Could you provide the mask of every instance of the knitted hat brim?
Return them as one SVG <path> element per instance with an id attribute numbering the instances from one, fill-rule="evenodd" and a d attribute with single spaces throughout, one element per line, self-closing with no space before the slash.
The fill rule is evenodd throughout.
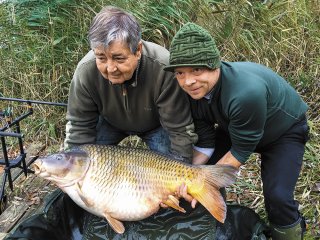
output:
<path id="1" fill-rule="evenodd" d="M 210 64 L 201 64 L 197 63 L 199 64 L 176 64 L 165 66 L 164 69 L 166 71 L 174 72 L 175 68 L 182 67 L 205 67 L 210 69 L 214 69 L 214 67 L 209 65 Z"/>

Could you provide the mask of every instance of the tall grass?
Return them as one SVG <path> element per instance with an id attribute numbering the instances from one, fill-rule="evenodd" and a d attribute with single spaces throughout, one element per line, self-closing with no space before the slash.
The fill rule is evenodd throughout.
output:
<path id="1" fill-rule="evenodd" d="M 319 1 L 272 1 L 274 4 L 262 4 L 261 1 L 253 1 L 238 0 L 234 1 L 226 1 L 222 4 L 213 4 L 211 7 L 211 20 L 208 22 L 208 15 L 202 19 L 202 23 L 206 28 L 210 29 L 222 48 L 223 55 L 226 60 L 256 61 L 271 67 L 297 84 L 302 80 L 302 84 L 307 84 L 314 81 L 319 78 L 320 74 L 319 55 L 320 45 L 319 40 L 320 10 Z"/>
<path id="2" fill-rule="evenodd" d="M 319 159 L 320 99 L 319 95 L 320 85 L 320 0 L 281 0 L 277 1 L 239 0 L 179 0 L 175 1 L 163 0 L 116 0 L 112 1 L 96 0 L 10 0 L 0 6 L 0 94 L 9 97 L 56 102 L 67 102 L 69 85 L 76 65 L 88 50 L 87 31 L 92 18 L 103 6 L 114 5 L 127 9 L 135 15 L 141 24 L 144 39 L 155 42 L 168 48 L 172 37 L 182 24 L 189 21 L 195 21 L 210 31 L 216 40 L 221 51 L 222 59 L 229 61 L 253 61 L 267 65 L 289 80 L 297 89 L 310 106 L 309 115 L 311 130 L 311 140 L 307 146 L 303 171 L 297 189 L 297 197 L 302 203 L 302 211 L 308 218 L 312 228 L 319 226 L 320 205 L 319 188 Z M 35 114 L 26 120 L 23 128 L 27 133 L 26 138 L 32 141 L 36 139 L 50 143 L 61 143 L 64 136 L 65 108 L 40 105 L 35 105 Z M 261 190 L 261 183 L 257 180 L 259 157 L 244 167 L 244 173 L 233 191 L 241 203 L 249 205 L 263 215 L 263 200 Z M 16 116 L 26 109 L 18 104 L 0 101 L 0 110 L 12 106 Z M 311 238 L 320 234 L 319 228 Z M 249 194 L 244 195 L 244 189 Z"/>
<path id="3" fill-rule="evenodd" d="M 132 12 L 140 22 L 143 27 L 143 31 L 142 33 L 145 39 L 151 41 L 155 42 L 167 48 L 170 46 L 170 41 L 174 35 L 185 22 L 196 20 L 196 10 L 199 9 L 199 1 L 185 0 L 169 1 L 171 0 L 162 0 L 160 1 L 139 1 L 135 3 L 132 1 L 127 4 L 127 9 L 132 9 Z"/>
<path id="4" fill-rule="evenodd" d="M 167 46 L 177 28 L 183 23 L 191 20 L 188 16 L 192 8 L 192 1 L 179 1 L 172 3 L 172 1 L 94 1 L 58 0 L 49 1 L 43 0 L 19 0 L 0 5 L 0 25 L 1 29 L 0 38 L 1 56 L 0 69 L 0 92 L 3 96 L 56 102 L 67 102 L 68 88 L 77 63 L 89 49 L 87 38 L 88 27 L 93 17 L 103 6 L 111 4 L 127 9 L 134 13 L 144 27 L 143 38 Z M 34 131 L 39 138 L 46 136 L 54 140 L 63 138 L 65 109 L 41 106 L 35 106 L 36 110 L 33 118 L 30 118 L 34 126 Z M 46 131 L 49 126 L 56 129 L 50 132 Z M 154 29 L 157 23 L 160 23 L 158 28 Z M 152 17 L 152 21 L 147 20 Z"/>

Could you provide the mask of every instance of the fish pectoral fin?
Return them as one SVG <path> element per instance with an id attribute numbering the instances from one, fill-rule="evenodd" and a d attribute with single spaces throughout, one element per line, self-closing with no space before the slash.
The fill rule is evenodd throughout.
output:
<path id="1" fill-rule="evenodd" d="M 82 191 L 81 190 L 80 184 L 78 183 L 77 182 L 76 187 L 77 191 L 80 198 L 85 204 L 88 207 L 92 207 L 94 206 L 94 202 L 83 195 Z"/>
<path id="2" fill-rule="evenodd" d="M 167 200 L 163 201 L 163 203 L 181 212 L 186 213 L 185 209 L 179 206 L 179 200 L 175 197 L 173 195 L 169 195 Z"/>
<path id="3" fill-rule="evenodd" d="M 110 216 L 109 214 L 105 213 L 104 212 L 104 217 L 105 217 L 109 224 L 114 230 L 116 232 L 119 234 L 123 234 L 125 230 L 124 226 L 122 222 Z"/>

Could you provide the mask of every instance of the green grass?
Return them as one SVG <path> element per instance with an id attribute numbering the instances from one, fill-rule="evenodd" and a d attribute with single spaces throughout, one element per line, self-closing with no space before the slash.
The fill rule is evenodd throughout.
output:
<path id="1" fill-rule="evenodd" d="M 168 48 L 175 32 L 187 21 L 194 21 L 209 30 L 214 37 L 221 51 L 222 59 L 228 61 L 252 61 L 267 65 L 286 78 L 299 92 L 310 107 L 308 113 L 311 130 L 311 139 L 307 145 L 303 168 L 296 191 L 296 197 L 301 204 L 301 212 L 307 217 L 309 228 L 307 239 L 320 238 L 320 178 L 320 167 L 319 163 L 320 151 L 320 99 L 319 95 L 320 87 L 320 5 L 318 0 L 291 0 L 267 1 L 263 5 L 262 1 L 232 0 L 179 0 L 175 1 L 163 0 L 106 1 L 100 0 L 23 0 L 13 1 L 0 5 L 0 96 L 56 102 L 67 102 L 69 85 L 76 65 L 88 50 L 87 31 L 93 16 L 105 5 L 112 4 L 129 10 L 136 16 L 143 28 L 143 38 L 157 43 Z M 22 122 L 26 142 L 37 141 L 45 142 L 49 146 L 58 146 L 63 142 L 66 108 L 41 105 L 34 105 L 34 114 Z M 259 158 L 255 156 L 243 168 L 237 183 L 230 190 L 230 200 L 254 208 L 264 219 L 265 217 L 259 172 Z M 14 117 L 27 110 L 25 105 L 0 101 L 0 110 L 12 106 Z M 130 138 L 122 143 L 134 146 L 142 146 L 138 138 Z"/>

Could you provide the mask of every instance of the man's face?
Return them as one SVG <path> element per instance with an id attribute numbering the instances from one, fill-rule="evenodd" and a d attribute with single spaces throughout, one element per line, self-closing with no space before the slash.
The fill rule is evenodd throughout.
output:
<path id="1" fill-rule="evenodd" d="M 136 53 L 132 53 L 126 43 L 119 41 L 113 41 L 108 47 L 100 46 L 94 49 L 93 48 L 96 58 L 96 64 L 98 69 L 101 73 L 104 78 L 108 80 L 113 84 L 121 84 L 128 80 L 130 80 L 137 66 L 139 60 L 141 56 L 142 48 L 142 43 L 140 42 L 137 49 Z"/>
<path id="2" fill-rule="evenodd" d="M 207 68 L 201 67 L 177 67 L 174 71 L 179 84 L 182 89 L 190 95 L 193 99 L 197 100 L 202 98 L 210 92 L 216 84 L 219 78 L 220 68 L 212 70 Z"/>

